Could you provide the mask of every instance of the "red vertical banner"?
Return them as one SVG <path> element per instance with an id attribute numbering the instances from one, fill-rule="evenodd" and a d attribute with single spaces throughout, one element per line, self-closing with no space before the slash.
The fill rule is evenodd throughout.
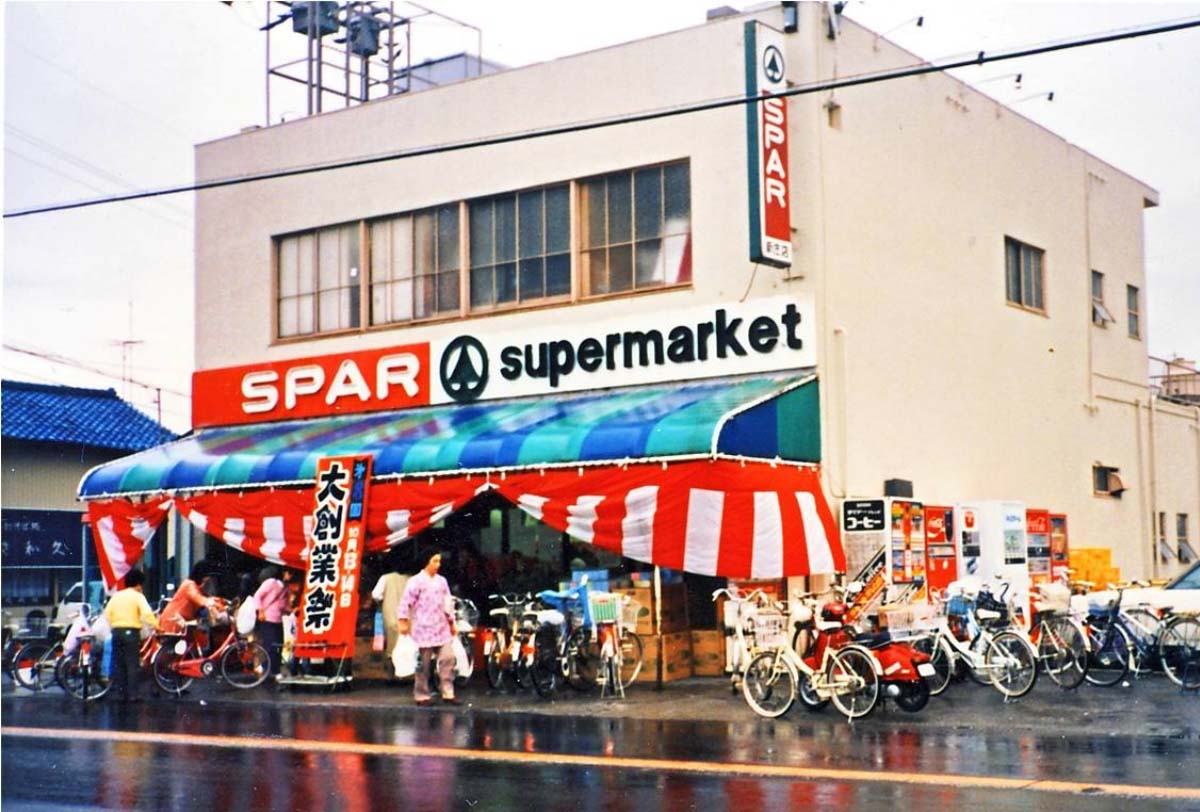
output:
<path id="1" fill-rule="evenodd" d="M 300 607 L 295 651 L 297 657 L 344 657 L 353 655 L 358 607 L 358 581 L 366 545 L 366 508 L 372 459 L 369 455 L 323 458 L 318 460 L 311 540 L 308 545 L 307 567 Z"/>

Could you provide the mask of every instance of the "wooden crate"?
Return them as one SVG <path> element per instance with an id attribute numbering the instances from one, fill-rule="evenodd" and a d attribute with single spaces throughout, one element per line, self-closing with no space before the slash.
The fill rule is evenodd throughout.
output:
<path id="1" fill-rule="evenodd" d="M 662 613 L 662 630 L 664 634 L 682 631 L 688 629 L 687 600 L 685 584 L 669 584 L 662 587 L 663 608 Z M 614 593 L 631 596 L 640 606 L 637 625 L 634 631 L 644 638 L 655 633 L 654 625 L 655 609 L 652 587 L 639 585 L 633 588 L 613 589 Z"/>
<path id="2" fill-rule="evenodd" d="M 725 638 L 723 632 L 719 630 L 692 630 L 692 643 L 693 675 L 698 676 L 721 676 L 725 674 Z"/>
<path id="3" fill-rule="evenodd" d="M 663 654 L 663 681 L 668 682 L 693 676 L 693 660 L 691 631 L 685 631 L 661 635 L 661 650 Z M 644 665 L 638 679 L 639 682 L 653 682 L 657 679 L 658 662 L 660 657 L 659 638 L 648 636 L 642 638 L 644 648 L 643 657 Z"/>

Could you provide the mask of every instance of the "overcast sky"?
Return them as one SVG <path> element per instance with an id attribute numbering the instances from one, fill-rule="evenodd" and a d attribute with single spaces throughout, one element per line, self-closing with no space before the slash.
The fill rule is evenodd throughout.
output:
<path id="1" fill-rule="evenodd" d="M 238 0 L 230 5 L 211 0 L 191 3 L 4 3 L 4 211 L 184 183 L 193 180 L 193 145 L 264 121 L 263 3 Z M 4 378 L 114 388 L 154 415 L 156 387 L 163 389 L 163 421 L 176 430 L 187 429 L 193 352 L 193 262 L 192 195 L 5 220 L 3 232 L 3 374 Z M 958 71 L 957 75 L 1094 154 L 1159 189 L 1162 206 L 1146 213 L 1148 344 L 1152 356 L 1200 356 L 1200 31 L 1194 30 Z M 1114 4 L 853 2 L 844 13 L 927 59 L 1016 47 L 1187 17 L 1200 18 L 1200 3 Z M 608 2 L 428 0 L 425 5 L 482 28 L 483 56 L 514 67 L 694 25 L 718 2 Z M 414 29 L 415 59 L 474 49 L 475 32 L 428 20 Z M 272 118 L 299 116 L 303 104 L 279 94 L 272 102 Z M 304 43 L 288 33 L 274 45 Z M 1019 89 L 1006 74 L 1024 73 Z"/>

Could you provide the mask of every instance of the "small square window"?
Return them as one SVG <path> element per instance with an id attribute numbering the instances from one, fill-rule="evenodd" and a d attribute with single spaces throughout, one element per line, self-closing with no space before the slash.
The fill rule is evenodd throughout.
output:
<path id="1" fill-rule="evenodd" d="M 1126 489 L 1119 475 L 1119 469 L 1097 464 L 1093 466 L 1093 486 L 1095 495 L 1104 495 L 1119 498 Z"/>

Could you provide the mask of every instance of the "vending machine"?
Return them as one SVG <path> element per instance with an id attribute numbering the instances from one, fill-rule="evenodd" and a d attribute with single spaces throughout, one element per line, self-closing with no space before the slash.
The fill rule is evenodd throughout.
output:
<path id="1" fill-rule="evenodd" d="M 956 546 L 957 539 L 954 530 L 954 512 L 952 507 L 926 505 L 924 509 L 925 515 L 927 570 L 927 593 L 931 596 L 944 589 L 952 582 L 958 578 L 958 564 Z"/>
<path id="2" fill-rule="evenodd" d="M 1011 596 L 1017 607 L 1028 606 L 1029 579 L 1025 505 L 1019 502 L 999 501 L 981 501 L 960 504 L 955 507 L 954 526 L 960 541 L 959 577 L 973 577 L 981 584 L 992 584 L 997 578 L 1010 585 Z M 1028 612 L 1023 610 L 1023 621 L 1027 623 L 1029 618 Z"/>
<path id="3" fill-rule="evenodd" d="M 1051 580 L 1051 522 L 1049 510 L 1029 509 L 1026 512 L 1026 531 L 1028 570 L 1031 582 L 1035 584 L 1046 583 Z"/>
<path id="4" fill-rule="evenodd" d="M 1050 514 L 1050 542 L 1051 576 L 1054 580 L 1067 579 L 1069 563 L 1069 546 L 1067 526 L 1067 516 L 1063 514 Z"/>
<path id="5" fill-rule="evenodd" d="M 925 515 L 922 503 L 906 499 L 893 498 L 889 500 L 890 527 L 888 549 L 888 568 L 891 583 L 895 586 L 911 585 L 923 600 L 925 595 L 924 584 L 926 577 Z"/>

